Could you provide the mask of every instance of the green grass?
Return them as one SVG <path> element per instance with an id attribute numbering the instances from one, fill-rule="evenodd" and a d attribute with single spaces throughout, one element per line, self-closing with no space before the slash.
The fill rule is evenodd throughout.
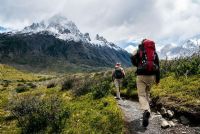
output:
<path id="1" fill-rule="evenodd" d="M 93 92 L 89 90 L 83 94 L 79 95 L 74 95 L 74 88 L 79 88 L 82 90 L 86 90 L 81 88 L 85 84 L 81 84 L 82 80 L 74 82 L 79 82 L 73 84 L 73 88 L 69 90 L 62 91 L 62 84 L 60 83 L 56 84 L 55 87 L 49 88 L 48 89 L 46 85 L 38 84 L 44 81 L 53 78 L 45 75 L 41 75 L 19 71 L 12 67 L 5 65 L 0 65 L 1 72 L 0 83 L 0 132 L 5 133 L 11 133 L 18 134 L 22 132 L 22 129 L 19 127 L 17 119 L 13 117 L 8 108 L 9 107 L 9 103 L 13 98 L 18 97 L 20 102 L 21 97 L 23 101 L 23 96 L 32 95 L 30 96 L 40 95 L 41 97 L 48 98 L 53 95 L 56 96 L 62 100 L 63 107 L 69 110 L 70 115 L 65 124 L 62 133 L 72 133 L 76 134 L 81 133 L 81 134 L 86 133 L 125 133 L 125 128 L 122 115 L 123 117 L 122 111 L 118 107 L 114 98 L 114 97 L 109 94 L 102 97 L 98 99 L 94 99 Z M 99 79 L 103 73 L 97 74 L 93 72 L 90 76 L 83 74 L 76 74 L 77 79 L 85 79 L 85 77 L 93 79 Z M 64 80 L 58 74 L 57 76 L 52 76 L 56 78 L 61 78 L 60 81 Z M 22 89 L 21 86 L 25 86 L 29 89 L 26 90 Z M 47 126 L 44 133 L 48 133 L 49 131 Z M 31 84 L 38 85 L 33 87 L 32 88 Z M 106 76 L 110 78 L 110 73 Z M 65 77 L 69 77 L 71 76 L 66 75 Z M 94 85 L 90 85 L 93 87 Z"/>
<path id="2" fill-rule="evenodd" d="M 7 80 L 14 81 L 12 80 L 24 81 L 28 81 L 39 80 L 39 77 L 37 75 L 30 73 L 20 72 L 22 71 L 17 70 L 14 68 L 6 65 L 0 64 L 0 73 L 1 71 L 0 76 L 0 80 Z"/>
<path id="3" fill-rule="evenodd" d="M 92 94 L 88 94 L 81 97 L 75 98 L 70 101 L 65 105 L 70 108 L 70 110 L 72 114 L 67 122 L 66 128 L 63 133 L 85 134 L 83 133 L 122 133 L 124 132 L 124 128 L 123 123 L 122 114 L 120 110 L 117 106 L 116 102 L 113 98 L 113 96 L 108 96 L 101 99 L 95 100 L 93 100 Z"/>
<path id="4" fill-rule="evenodd" d="M 158 86 L 154 86 L 152 89 L 152 97 L 154 98 L 159 97 L 161 102 L 165 105 L 171 107 L 173 107 L 179 110 L 181 110 L 188 111 L 192 109 L 197 111 L 200 110 L 200 99 L 199 101 L 200 93 L 200 75 L 197 75 L 191 76 L 187 78 L 183 76 L 179 77 L 178 79 L 172 74 L 171 73 L 169 77 L 163 78 Z"/>

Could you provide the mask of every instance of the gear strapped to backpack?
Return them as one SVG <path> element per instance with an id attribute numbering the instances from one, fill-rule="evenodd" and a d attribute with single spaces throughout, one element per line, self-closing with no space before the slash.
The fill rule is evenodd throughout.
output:
<path id="1" fill-rule="evenodd" d="M 117 79 L 120 79 L 124 77 L 124 75 L 121 68 L 116 68 L 114 73 L 114 77 Z"/>
<path id="2" fill-rule="evenodd" d="M 148 73 L 154 72 L 158 70 L 159 68 L 159 66 L 155 64 L 155 59 L 157 54 L 156 53 L 155 49 L 155 45 L 154 41 L 148 40 L 144 40 L 141 46 L 140 47 L 138 53 L 139 51 L 139 60 L 140 58 L 138 65 L 138 71 L 140 71 Z"/>

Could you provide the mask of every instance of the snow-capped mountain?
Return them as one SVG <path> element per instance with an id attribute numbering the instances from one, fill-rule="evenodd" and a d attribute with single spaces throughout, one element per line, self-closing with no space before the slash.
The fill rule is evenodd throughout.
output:
<path id="1" fill-rule="evenodd" d="M 28 34 L 43 32 L 45 31 L 53 35 L 57 38 L 64 40 L 72 40 L 77 42 L 82 41 L 86 41 L 83 34 L 82 34 L 74 23 L 74 22 L 71 21 L 64 17 L 59 15 L 56 15 L 47 20 L 44 20 L 38 23 L 34 23 L 31 25 L 26 27 L 21 31 L 19 32 L 24 33 L 30 33 Z"/>
<path id="2" fill-rule="evenodd" d="M 30 34 L 46 32 L 48 32 L 48 34 L 52 35 L 59 39 L 67 41 L 71 41 L 80 42 L 89 43 L 93 45 L 102 46 L 106 46 L 115 49 L 120 50 L 118 49 L 122 49 L 116 45 L 115 45 L 112 43 L 107 41 L 104 37 L 100 36 L 97 34 L 95 38 L 93 39 L 92 40 L 88 32 L 84 34 L 80 32 L 80 31 L 75 24 L 75 23 L 69 20 L 65 17 L 58 15 L 56 15 L 47 20 L 44 20 L 38 23 L 34 23 L 31 25 L 26 27 L 21 31 L 19 31 L 19 33 Z"/>
<path id="3" fill-rule="evenodd" d="M 71 21 L 64 17 L 58 15 L 38 23 L 34 23 L 20 31 L 16 31 L 5 33 L 0 33 L 0 63 L 10 64 L 18 66 L 22 66 L 25 68 L 29 68 L 34 69 L 41 68 L 38 70 L 45 68 L 47 69 L 52 68 L 57 71 L 60 70 L 70 69 L 71 70 L 75 69 L 81 70 L 83 69 L 88 70 L 101 67 L 113 67 L 116 62 L 121 62 L 123 66 L 129 66 L 131 65 L 129 53 L 115 44 L 108 41 L 103 37 L 97 34 L 95 38 L 91 40 L 89 33 L 82 34 L 76 25 Z"/>
<path id="4" fill-rule="evenodd" d="M 200 35 L 198 35 L 181 41 L 174 42 L 170 42 L 170 39 L 162 41 L 157 41 L 159 42 L 158 44 L 156 40 L 156 50 L 161 60 L 162 59 L 167 59 L 165 58 L 171 59 L 176 58 L 182 56 L 189 56 L 198 51 L 199 51 L 200 45 Z M 141 39 L 137 40 L 127 40 L 129 41 L 124 40 L 123 43 L 123 44 L 118 43 L 118 45 L 125 49 L 127 52 L 131 53 L 138 48 L 139 43 L 140 45 Z M 167 42 L 169 43 L 166 43 Z"/>
<path id="5" fill-rule="evenodd" d="M 192 38 L 189 38 L 179 42 L 180 43 L 174 44 L 176 43 L 171 43 L 163 45 L 161 49 L 159 50 L 161 51 L 158 51 L 159 54 L 162 59 L 166 58 L 171 59 L 181 57 L 189 56 L 199 51 L 200 49 L 200 38 L 196 38 L 190 37 Z"/>
<path id="6" fill-rule="evenodd" d="M 116 44 L 127 51 L 127 52 L 131 53 L 138 48 L 138 45 L 140 41 L 138 40 L 120 40 L 122 41 L 118 41 Z"/>

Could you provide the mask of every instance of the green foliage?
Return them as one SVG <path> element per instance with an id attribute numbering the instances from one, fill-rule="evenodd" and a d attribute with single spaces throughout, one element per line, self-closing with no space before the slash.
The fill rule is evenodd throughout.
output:
<path id="1" fill-rule="evenodd" d="M 99 99 L 103 97 L 104 97 L 110 93 L 110 82 L 106 81 L 101 81 L 103 82 L 100 82 L 96 85 L 94 86 L 92 90 L 94 92 L 92 92 L 94 100 L 95 99 Z"/>
<path id="2" fill-rule="evenodd" d="M 76 86 L 77 88 L 73 90 L 73 92 L 75 96 L 79 96 L 84 95 L 90 92 L 91 92 L 91 88 L 93 83 L 94 82 L 87 79 L 83 79 L 85 80 L 81 80 L 81 82 L 79 84 L 81 85 L 77 86 L 79 85 Z"/>
<path id="3" fill-rule="evenodd" d="M 122 88 L 127 88 L 127 90 L 132 90 L 136 88 L 136 77 L 134 71 L 130 70 L 132 71 L 127 71 L 126 76 L 123 80 L 122 83 Z"/>
<path id="4" fill-rule="evenodd" d="M 197 53 L 193 55 L 188 57 L 182 57 L 169 61 L 165 60 L 167 61 L 161 61 L 161 76 L 164 77 L 169 75 L 167 74 L 171 72 L 175 73 L 176 77 L 183 76 L 183 75 L 187 76 L 200 74 L 200 54 L 198 53 Z"/>
<path id="5" fill-rule="evenodd" d="M 159 97 L 161 102 L 165 104 L 166 104 L 170 107 L 174 107 L 177 109 L 182 109 L 189 110 L 193 109 L 200 110 L 200 103 L 199 99 L 200 93 L 200 75 L 191 76 L 187 78 L 183 77 L 185 76 L 180 76 L 178 80 L 175 74 L 173 77 L 171 73 L 171 76 L 170 76 L 163 78 L 158 86 L 154 86 L 151 91 L 152 97 L 155 98 Z"/>
<path id="6" fill-rule="evenodd" d="M 7 80 L 3 80 L 2 84 L 4 88 L 5 87 L 8 87 L 11 82 L 12 81 Z"/>
<path id="7" fill-rule="evenodd" d="M 28 94 L 27 95 L 19 96 L 13 96 L 13 98 L 9 103 L 8 108 L 17 119 L 18 121 L 18 125 L 22 128 L 22 132 L 25 133 L 35 133 L 47 130 L 50 133 L 60 133 L 63 128 L 67 117 L 68 119 L 69 117 L 69 111 L 66 110 L 68 109 L 63 109 L 62 105 L 62 101 L 57 97 L 56 96 L 44 97 L 40 94 L 36 95 Z"/>
<path id="8" fill-rule="evenodd" d="M 97 99 L 93 100 L 93 95 L 91 94 L 86 94 L 86 95 L 76 98 L 74 98 L 71 102 L 66 104 L 68 108 L 69 107 L 72 114 L 67 122 L 67 124 L 68 128 L 64 129 L 63 133 L 70 133 L 77 134 L 81 133 L 85 134 L 89 133 L 100 134 L 113 134 L 120 134 L 124 133 L 124 130 L 123 119 L 121 111 L 117 105 L 115 99 L 111 96 L 107 96 L 100 99 Z"/>
<path id="9" fill-rule="evenodd" d="M 17 93 L 21 93 L 24 92 L 29 91 L 29 88 L 25 85 L 21 85 L 17 87 L 16 86 L 15 90 Z"/>
<path id="10" fill-rule="evenodd" d="M 68 90 L 72 88 L 75 81 L 75 78 L 69 78 L 63 81 L 65 82 L 62 83 L 62 87 L 61 90 L 63 91 L 64 90 Z"/>
<path id="11" fill-rule="evenodd" d="M 3 88 L 3 81 L 8 80 L 10 81 L 9 85 L 4 90 L 0 90 L 0 125 L 2 133 L 73 133 L 114 133 L 118 134 L 124 133 L 124 124 L 121 110 L 119 108 L 113 96 L 110 96 L 110 89 L 112 71 L 100 72 L 101 73 L 73 74 L 59 75 L 55 76 L 45 75 L 39 75 L 22 72 L 3 65 L 3 76 L 0 81 L 0 88 Z M 18 94 L 14 92 L 17 87 L 21 87 L 26 87 L 31 90 Z M 52 86 L 51 90 L 47 89 L 47 82 L 52 83 L 50 82 L 56 83 L 56 86 Z M 59 90 L 63 88 L 63 92 Z M 63 78 L 64 82 L 62 84 Z M 10 94 L 14 93 L 14 95 Z"/>
<path id="12" fill-rule="evenodd" d="M 47 88 L 52 88 L 56 87 L 56 83 L 53 81 L 52 81 L 47 84 Z"/>

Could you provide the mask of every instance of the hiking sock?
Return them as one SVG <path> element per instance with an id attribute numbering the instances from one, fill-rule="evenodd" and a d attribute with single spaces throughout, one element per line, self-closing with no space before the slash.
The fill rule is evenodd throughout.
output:
<path id="1" fill-rule="evenodd" d="M 145 110 L 143 114 L 143 122 L 142 123 L 143 127 L 147 127 L 149 125 L 149 121 L 150 113 L 148 110 Z"/>

